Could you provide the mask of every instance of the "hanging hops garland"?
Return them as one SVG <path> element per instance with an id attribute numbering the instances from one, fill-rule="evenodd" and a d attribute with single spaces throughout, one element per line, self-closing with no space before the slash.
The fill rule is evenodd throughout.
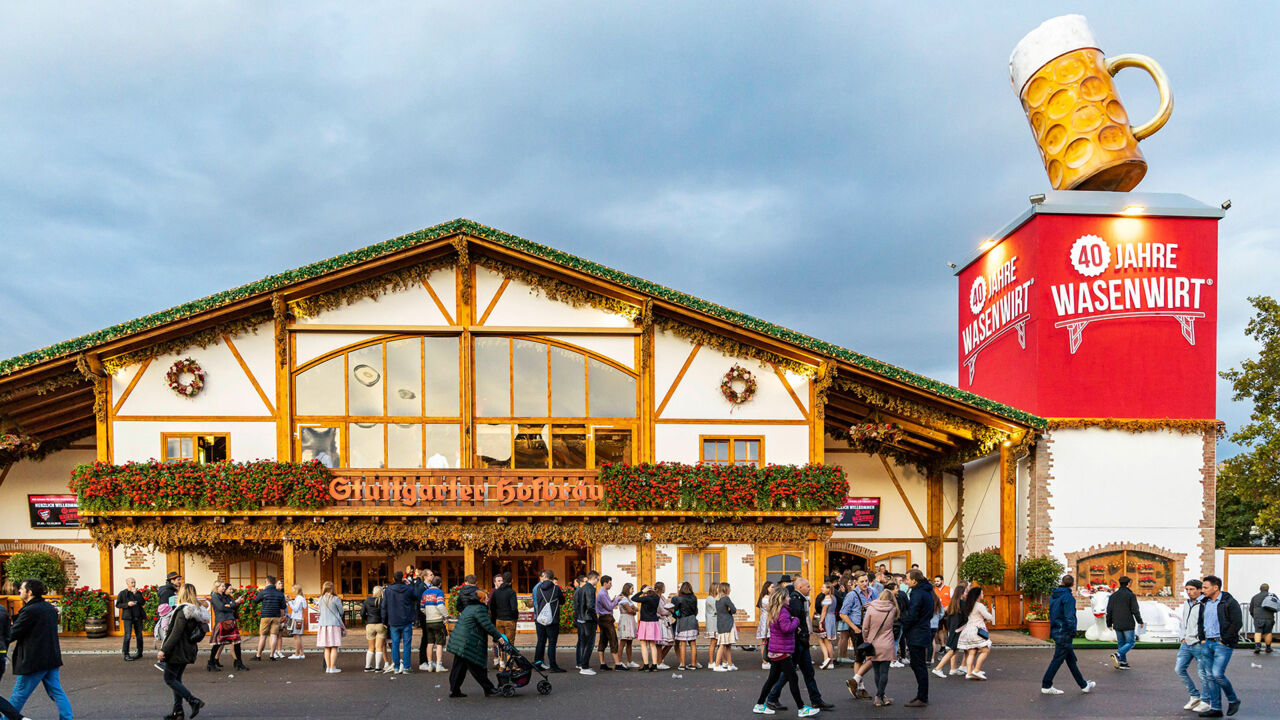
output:
<path id="1" fill-rule="evenodd" d="M 720 385 L 721 394 L 733 405 L 741 405 L 751 400 L 757 390 L 757 383 L 752 373 L 736 363 L 724 376 Z M 735 387 L 735 383 L 742 383 L 743 387 L 740 391 Z"/>
<path id="2" fill-rule="evenodd" d="M 902 439 L 904 432 L 903 428 L 896 423 L 878 422 L 866 422 L 853 425 L 849 429 L 849 438 L 851 442 L 869 442 L 894 443 Z"/>
<path id="3" fill-rule="evenodd" d="M 171 390 L 180 395 L 190 398 L 200 393 L 204 386 L 205 376 L 204 372 L 198 363 L 191 358 L 186 358 L 174 362 L 166 374 L 166 381 Z M 192 374 L 192 381 L 184 383 L 180 380 L 184 374 Z"/>

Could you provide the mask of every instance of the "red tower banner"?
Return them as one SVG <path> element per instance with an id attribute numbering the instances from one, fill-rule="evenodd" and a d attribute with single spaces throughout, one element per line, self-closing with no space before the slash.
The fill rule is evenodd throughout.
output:
<path id="1" fill-rule="evenodd" d="M 959 387 L 1046 417 L 1213 419 L 1215 415 L 1217 300 L 1217 222 L 1224 212 L 1181 196 L 1095 192 L 1055 192 L 1014 223 L 959 272 Z"/>

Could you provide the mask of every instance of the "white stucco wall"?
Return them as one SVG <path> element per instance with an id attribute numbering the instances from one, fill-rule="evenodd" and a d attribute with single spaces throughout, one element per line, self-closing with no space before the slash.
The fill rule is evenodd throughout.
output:
<path id="1" fill-rule="evenodd" d="M 148 546 L 117 546 L 112 552 L 115 583 L 118 589 L 124 588 L 126 578 L 134 577 L 139 587 L 147 585 L 158 585 L 166 573 L 166 555 Z"/>
<path id="2" fill-rule="evenodd" d="M 588 306 L 574 307 L 564 303 L 550 301 L 527 283 L 512 279 L 483 324 L 490 326 L 594 327 L 633 327 L 633 321 L 629 318 Z M 475 287 L 476 311 L 478 316 L 485 312 L 503 281 L 503 276 L 489 269 L 477 266 Z"/>
<path id="3" fill-rule="evenodd" d="M 419 284 L 397 291 L 385 293 L 376 298 L 364 298 L 354 303 L 325 311 L 314 316 L 296 319 L 297 324 L 390 325 L 412 325 L 443 326 L 451 324 L 440 311 L 425 287 Z M 450 287 L 448 296 L 442 295 L 442 288 L 437 286 L 435 280 L 447 274 L 451 286 L 453 274 L 451 270 L 435 272 L 428 278 L 442 303 L 454 315 L 455 294 Z"/>
<path id="4" fill-rule="evenodd" d="M 881 502 L 880 525 L 879 530 L 851 531 L 836 531 L 840 533 L 853 533 L 854 537 L 847 538 L 856 541 L 856 536 L 871 537 L 920 537 L 920 531 L 878 456 L 846 451 L 834 451 L 827 449 L 825 459 L 827 464 L 835 464 L 842 467 L 849 481 L 848 495 L 852 497 L 879 497 Z M 927 524 L 928 493 L 926 477 L 913 467 L 902 466 L 890 460 L 891 466 L 920 521 Z"/>
<path id="5" fill-rule="evenodd" d="M 672 544 L 655 544 L 655 573 L 654 582 L 664 582 L 668 593 L 678 591 L 678 545 Z M 657 554 L 662 554 L 669 558 L 668 562 L 663 564 Z"/>
<path id="6" fill-rule="evenodd" d="M 148 366 L 116 414 L 124 416 L 134 415 L 193 416 L 270 416 L 270 412 L 230 350 L 222 341 L 203 348 L 189 348 L 155 358 Z M 268 327 L 256 336 L 248 334 L 232 339 L 268 399 L 274 402 L 275 388 L 272 361 L 273 343 L 271 331 Z M 165 376 L 173 362 L 189 357 L 197 361 L 205 373 L 205 390 L 194 397 L 179 396 L 168 387 Z M 117 403 L 136 375 L 138 365 L 118 369 L 112 376 L 112 403 Z"/>
<path id="7" fill-rule="evenodd" d="M 1207 569 L 1201 568 L 1199 524 L 1203 513 L 1203 440 L 1199 434 L 1183 434 L 1165 430 L 1131 433 L 1126 431 L 1092 428 L 1055 430 L 1050 435 L 1053 464 L 1049 484 L 1050 502 L 1051 552 L 1065 563 L 1065 554 L 1112 542 L 1147 543 L 1173 552 L 1186 553 L 1185 577 L 1201 577 Z"/>
<path id="8" fill-rule="evenodd" d="M 259 459 L 276 459 L 276 426 L 274 421 L 260 422 L 218 422 L 198 421 L 117 421 L 113 423 L 113 461 L 118 464 L 130 461 L 143 461 L 162 458 L 161 434 L 190 432 L 213 433 L 229 433 L 230 460 L 238 462 Z"/>
<path id="9" fill-rule="evenodd" d="M 27 460 L 14 463 L 0 488 L 0 540 L 23 540 L 54 544 L 57 539 L 86 539 L 91 536 L 86 528 L 75 529 L 31 528 L 28 495 L 70 494 L 68 483 L 72 469 L 78 464 L 94 462 L 97 453 L 93 450 L 67 450 L 51 454 L 39 462 Z M 95 440 L 91 436 L 78 442 L 91 445 Z M 69 549 L 74 544 L 67 544 L 64 549 Z"/>
<path id="10" fill-rule="evenodd" d="M 629 582 L 638 585 L 636 576 L 623 569 L 622 565 L 638 566 L 638 554 L 636 545 L 605 545 L 600 547 L 600 571 L 602 575 L 610 575 L 613 579 L 613 594 L 620 592 L 623 585 Z"/>
<path id="11" fill-rule="evenodd" d="M 749 544 L 726 544 L 726 565 L 725 580 L 731 584 L 730 598 L 738 609 L 746 611 L 748 620 L 755 622 L 757 616 L 756 610 L 753 606 L 758 588 L 756 584 L 756 567 L 754 562 L 750 563 L 744 562 L 745 557 L 753 554 L 753 546 Z M 754 643 L 754 634 L 748 635 L 743 633 L 741 638 L 744 644 Z M 694 589 L 701 599 L 705 599 L 705 594 Z"/>
<path id="12" fill-rule="evenodd" d="M 705 419 L 734 419 L 805 420 L 804 415 L 772 368 L 753 359 L 731 357 L 705 345 L 699 351 L 671 395 L 660 417 L 666 419 L 684 418 Z M 661 403 L 668 393 L 694 346 L 686 340 L 664 332 L 656 332 L 655 337 L 655 403 Z M 736 406 L 728 402 L 720 392 L 720 381 L 735 363 L 754 374 L 757 385 L 756 394 L 750 402 Z M 809 379 L 794 373 L 786 372 L 787 380 L 803 407 L 808 408 Z"/>
<path id="13" fill-rule="evenodd" d="M 767 464 L 802 464 L 808 462 L 809 435 L 807 425 L 763 425 L 656 424 L 655 429 L 655 462 L 668 461 L 690 463 L 698 463 L 700 456 L 700 435 L 731 436 L 764 436 L 763 460 Z"/>
<path id="14" fill-rule="evenodd" d="M 1000 468 L 998 455 L 992 455 L 964 465 L 964 494 L 962 523 L 963 533 L 963 550 L 965 554 L 1000 545 Z"/>

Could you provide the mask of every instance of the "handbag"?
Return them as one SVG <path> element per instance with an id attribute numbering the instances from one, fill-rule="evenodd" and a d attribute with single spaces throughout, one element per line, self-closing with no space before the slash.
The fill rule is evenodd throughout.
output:
<path id="1" fill-rule="evenodd" d="M 976 633 L 981 639 L 986 640 L 990 640 L 990 634 L 986 628 L 978 628 Z"/>
<path id="2" fill-rule="evenodd" d="M 1260 606 L 1264 609 L 1275 612 L 1280 610 L 1280 597 L 1273 593 L 1271 593 L 1261 602 Z"/>
<path id="3" fill-rule="evenodd" d="M 875 648 L 872 642 L 866 639 L 867 635 L 863 633 L 864 641 L 857 646 L 856 650 L 865 656 L 868 654 L 874 653 Z M 880 625 L 872 636 L 879 633 L 883 628 L 888 616 L 886 613 Z"/>
<path id="4" fill-rule="evenodd" d="M 535 619 L 536 623 L 543 626 L 551 626 L 554 622 L 554 616 L 551 602 L 546 602 L 539 611 Z M 538 599 L 538 589 L 535 587 L 535 604 Z"/>

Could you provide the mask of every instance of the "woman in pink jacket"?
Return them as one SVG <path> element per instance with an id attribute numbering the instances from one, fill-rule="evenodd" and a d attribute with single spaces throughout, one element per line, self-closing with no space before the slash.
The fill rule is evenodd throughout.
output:
<path id="1" fill-rule="evenodd" d="M 768 621 L 768 634 L 766 656 L 770 666 L 770 672 L 762 688 L 753 712 L 757 714 L 775 714 L 774 710 L 768 707 L 766 700 L 772 688 L 783 679 L 789 684 L 791 694 L 799 710 L 798 716 L 804 718 L 819 714 L 819 709 L 804 705 L 799 690 L 797 672 L 793 657 L 795 651 L 796 631 L 803 619 L 792 616 L 788 607 L 791 598 L 789 589 L 781 586 L 769 596 L 767 617 Z"/>
<path id="2" fill-rule="evenodd" d="M 899 606 L 891 591 L 886 590 L 875 600 L 865 607 L 862 625 L 862 641 L 871 643 L 874 649 L 867 654 L 867 659 L 872 662 L 875 675 L 876 690 L 874 703 L 876 707 L 891 705 L 893 700 L 885 696 L 890 664 L 895 658 L 895 643 L 893 627 L 899 613 Z"/>

